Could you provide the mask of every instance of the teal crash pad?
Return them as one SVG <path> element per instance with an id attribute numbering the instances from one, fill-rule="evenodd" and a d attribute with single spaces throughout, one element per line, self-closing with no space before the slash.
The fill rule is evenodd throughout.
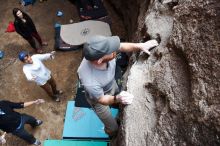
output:
<path id="1" fill-rule="evenodd" d="M 108 143 L 106 142 L 88 141 L 80 141 L 64 140 L 46 140 L 45 139 L 44 144 L 43 146 L 108 146 Z"/>
<path id="2" fill-rule="evenodd" d="M 88 108 L 79 107 L 75 107 L 75 101 L 68 101 L 66 113 L 65 118 L 63 134 L 63 139 L 71 139 L 80 140 L 85 139 L 89 140 L 93 139 L 100 140 L 109 140 L 109 138 L 107 134 L 105 134 L 104 129 L 104 125 L 92 109 Z M 111 108 L 111 112 L 114 118 L 117 115 L 118 111 L 117 109 Z"/>

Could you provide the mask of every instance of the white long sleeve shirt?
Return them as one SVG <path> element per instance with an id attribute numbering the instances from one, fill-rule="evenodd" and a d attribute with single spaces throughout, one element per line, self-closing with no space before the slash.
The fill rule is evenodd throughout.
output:
<path id="1" fill-rule="evenodd" d="M 38 54 L 31 56 L 33 63 L 31 64 L 25 64 L 23 67 L 23 71 L 27 79 L 27 80 L 36 82 L 38 86 L 39 85 L 44 85 L 51 77 L 51 71 L 45 67 L 45 65 L 41 62 L 44 60 L 50 59 L 51 58 L 51 54 L 49 53 L 45 53 L 47 54 Z"/>

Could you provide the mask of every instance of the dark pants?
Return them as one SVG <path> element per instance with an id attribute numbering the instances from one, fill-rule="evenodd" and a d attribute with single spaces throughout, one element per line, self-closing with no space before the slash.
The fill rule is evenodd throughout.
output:
<path id="1" fill-rule="evenodd" d="M 39 32 L 33 32 L 30 37 L 26 39 L 28 41 L 32 48 L 36 49 L 35 50 L 39 49 L 43 49 L 41 48 L 37 48 L 35 40 L 36 39 L 40 45 L 40 47 L 42 47 L 42 40 L 38 33 Z"/>
<path id="2" fill-rule="evenodd" d="M 36 139 L 33 135 L 28 133 L 24 128 L 25 123 L 26 124 L 30 124 L 33 128 L 36 124 L 36 119 L 33 117 L 26 114 L 22 114 L 22 118 L 21 116 L 22 120 L 21 127 L 13 132 L 11 133 L 14 135 L 15 135 L 31 144 L 33 144 L 36 140 Z"/>
<path id="3" fill-rule="evenodd" d="M 54 79 L 52 75 L 51 74 L 51 78 L 47 81 L 47 83 L 41 86 L 40 87 L 44 89 L 50 97 L 54 98 L 54 95 L 58 94 L 59 92 L 57 89 L 55 80 Z M 52 93 L 51 91 L 52 88 Z"/>

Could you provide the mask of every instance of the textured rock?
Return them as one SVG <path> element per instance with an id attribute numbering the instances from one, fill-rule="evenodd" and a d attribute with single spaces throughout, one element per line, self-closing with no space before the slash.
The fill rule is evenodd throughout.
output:
<path id="1" fill-rule="evenodd" d="M 171 40 L 171 44 L 172 48 L 181 53 L 186 59 L 190 73 L 191 91 L 192 95 L 191 96 L 192 100 L 189 104 L 188 110 L 194 117 L 190 120 L 195 120 L 195 124 L 193 125 L 198 133 L 199 136 L 195 135 L 195 139 L 189 138 L 190 142 L 201 145 L 219 145 L 220 121 L 220 89 L 219 85 L 220 81 L 220 51 L 219 47 L 220 35 L 220 1 L 216 0 L 198 0 L 196 1 L 190 1 L 181 3 L 175 7 L 174 20 L 174 26 L 172 35 Z M 202 137 L 207 137 L 207 144 Z"/>
<path id="2" fill-rule="evenodd" d="M 210 145 L 215 146 L 220 145 L 220 86 L 220 18 L 220 0 L 162 0 L 148 1 L 140 0 L 136 1 L 128 0 L 129 1 L 110 0 L 120 14 L 128 31 L 128 38 L 132 41 L 142 41 L 155 36 L 156 32 L 161 35 L 162 41 L 160 45 L 148 59 L 142 54 L 133 55 L 134 63 L 131 67 L 128 79 L 127 86 L 128 91 L 135 95 L 135 100 L 133 104 L 124 108 L 122 115 L 122 121 L 120 133 L 120 142 L 115 145 L 126 146 L 142 146 L 146 145 L 153 146 L 163 145 L 168 146 L 178 145 L 185 146 L 191 145 L 200 146 L 205 146 Z M 135 25 L 134 21 L 138 21 Z"/>

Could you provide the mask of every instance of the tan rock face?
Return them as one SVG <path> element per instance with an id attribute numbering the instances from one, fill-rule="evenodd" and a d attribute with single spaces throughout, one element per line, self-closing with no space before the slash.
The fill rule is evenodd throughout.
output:
<path id="1" fill-rule="evenodd" d="M 164 145 L 168 146 L 173 145 L 198 145 L 202 146 L 210 145 L 214 146 L 220 145 L 220 55 L 220 0 L 190 0 L 186 1 L 180 0 L 159 0 L 152 2 L 142 0 L 136 1 L 129 1 L 110 0 L 115 7 L 120 13 L 123 20 L 128 31 L 130 30 L 128 38 L 137 41 L 148 35 L 153 37 L 157 33 L 161 34 L 162 40 L 161 45 L 155 50 L 153 50 L 153 55 L 147 59 L 142 55 L 136 55 L 135 62 L 131 68 L 127 84 L 128 90 L 135 95 L 135 102 L 130 106 L 124 108 L 122 116 L 122 122 L 120 134 L 121 138 L 118 144 L 123 146 Z M 132 20 L 139 22 L 135 25 Z M 131 9 L 135 10 L 131 14 Z"/>

